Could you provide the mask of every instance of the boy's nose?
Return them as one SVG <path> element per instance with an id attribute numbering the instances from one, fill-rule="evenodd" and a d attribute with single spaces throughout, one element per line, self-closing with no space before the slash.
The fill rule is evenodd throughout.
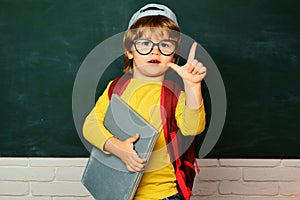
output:
<path id="1" fill-rule="evenodd" d="M 157 45 L 155 45 L 152 50 L 151 53 L 152 54 L 159 55 L 160 53 L 159 49 Z"/>

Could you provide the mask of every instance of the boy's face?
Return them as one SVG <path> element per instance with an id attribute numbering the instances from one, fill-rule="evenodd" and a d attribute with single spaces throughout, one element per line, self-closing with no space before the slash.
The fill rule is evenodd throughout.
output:
<path id="1" fill-rule="evenodd" d="M 169 69 L 168 64 L 170 62 L 175 62 L 174 53 L 171 53 L 173 54 L 167 56 L 162 54 L 160 50 L 159 49 L 158 45 L 154 45 L 153 49 L 151 50 L 149 54 L 145 55 L 140 54 L 137 50 L 133 44 L 131 50 L 126 52 L 129 59 L 133 59 L 133 77 L 147 78 L 164 77 L 165 72 Z M 159 43 L 163 40 L 170 40 L 169 35 L 166 31 L 157 31 L 161 34 L 157 34 L 156 30 L 155 32 L 148 30 L 150 31 L 145 31 L 142 37 L 137 39 L 149 40 L 155 44 Z M 160 43 L 163 45 L 160 45 L 161 51 L 165 44 L 166 43 Z M 141 45 L 150 45 L 147 43 L 145 43 Z"/>

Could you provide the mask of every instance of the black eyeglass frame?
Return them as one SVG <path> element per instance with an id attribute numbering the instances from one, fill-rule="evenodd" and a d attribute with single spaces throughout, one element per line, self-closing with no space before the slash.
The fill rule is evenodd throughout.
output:
<path id="1" fill-rule="evenodd" d="M 175 52 L 176 52 L 176 51 L 178 47 L 178 42 L 174 40 L 161 40 L 160 42 L 156 43 L 153 42 L 153 41 L 146 39 L 135 39 L 137 40 L 133 40 L 132 42 L 135 48 L 135 49 L 138 53 L 142 55 L 146 55 L 150 54 L 155 46 L 157 46 L 160 53 L 166 56 L 170 56 L 171 55 Z M 166 41 L 170 42 L 170 41 L 175 43 L 175 47 L 173 51 L 171 53 L 167 54 L 163 53 L 160 48 L 159 44 L 162 42 L 166 42 Z M 139 41 L 146 41 L 152 43 L 152 46 L 148 53 L 142 53 L 137 49 L 136 44 Z"/>

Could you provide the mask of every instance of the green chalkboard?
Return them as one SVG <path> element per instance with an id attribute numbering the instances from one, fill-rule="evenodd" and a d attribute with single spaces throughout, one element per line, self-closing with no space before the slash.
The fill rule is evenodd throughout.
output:
<path id="1" fill-rule="evenodd" d="M 250 0 L 246 1 L 228 0 L 210 0 L 174 1 L 168 0 L 160 3 L 168 5 L 177 15 L 183 33 L 198 41 L 209 53 L 218 67 L 226 88 L 227 104 L 226 121 L 219 141 L 207 157 L 220 158 L 300 158 L 300 127 L 299 123 L 300 105 L 300 14 L 298 10 L 300 6 L 299 0 Z M 0 156 L 42 156 L 69 157 L 88 156 L 89 152 L 85 148 L 80 139 L 74 124 L 72 113 L 72 91 L 77 72 L 87 55 L 100 43 L 108 38 L 125 30 L 130 17 L 134 11 L 150 1 L 118 0 L 114 1 L 102 0 L 79 1 L 69 0 L 0 0 L 0 84 L 1 96 L 0 107 L 1 113 Z M 99 95 L 110 79 L 120 75 L 123 63 L 122 55 L 108 69 L 100 79 L 95 96 Z M 209 124 L 211 106 L 208 91 L 204 85 L 204 94 Z M 196 138 L 198 151 L 206 133 Z"/>

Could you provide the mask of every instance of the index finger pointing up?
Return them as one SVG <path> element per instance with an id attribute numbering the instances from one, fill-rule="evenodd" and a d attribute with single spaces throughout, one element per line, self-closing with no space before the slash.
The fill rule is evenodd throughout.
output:
<path id="1" fill-rule="evenodd" d="M 189 54 L 188 59 L 189 62 L 193 61 L 195 58 L 196 51 L 197 45 L 197 44 L 198 43 L 194 42 L 191 47 Z"/>

